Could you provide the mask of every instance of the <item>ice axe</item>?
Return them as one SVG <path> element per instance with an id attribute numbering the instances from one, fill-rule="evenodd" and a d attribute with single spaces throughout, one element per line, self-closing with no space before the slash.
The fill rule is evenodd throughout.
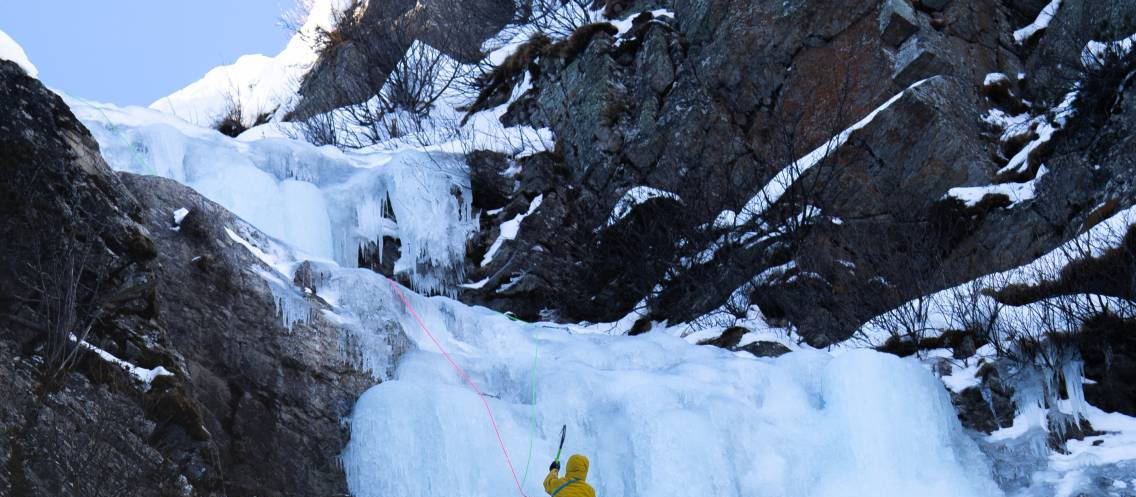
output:
<path id="1" fill-rule="evenodd" d="M 563 425 L 561 430 L 560 437 L 559 447 L 554 461 L 559 462 L 565 439 L 566 431 L 566 425 Z"/>

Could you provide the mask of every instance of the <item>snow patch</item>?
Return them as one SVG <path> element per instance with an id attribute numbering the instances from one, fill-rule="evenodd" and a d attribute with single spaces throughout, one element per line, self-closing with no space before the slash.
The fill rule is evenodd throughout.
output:
<path id="1" fill-rule="evenodd" d="M 1030 121 L 1035 127 L 1038 137 L 1030 142 L 1011 158 L 1007 165 L 1000 169 L 997 174 L 1000 175 L 1010 173 L 1024 173 L 1030 164 L 1028 160 L 1033 152 L 1053 138 L 1058 130 L 1062 129 L 1075 112 L 1073 105 L 1079 93 L 1079 84 L 1074 86 L 1073 90 L 1067 93 L 1060 104 L 1053 109 L 1053 117 L 1051 121 L 1046 115 L 1037 116 Z"/>
<path id="2" fill-rule="evenodd" d="M 159 376 L 175 376 L 171 372 L 161 366 L 151 369 L 140 367 L 123 360 L 104 350 L 85 341 L 79 341 L 76 336 L 71 335 L 71 341 L 78 341 L 79 346 L 92 351 L 105 361 L 120 367 L 132 376 L 139 384 L 140 388 L 143 392 L 148 391 L 152 382 Z"/>
<path id="3" fill-rule="evenodd" d="M 1001 73 L 990 73 L 985 76 L 983 85 L 988 87 L 997 84 L 1004 82 L 1009 82 L 1009 78 L 1005 74 Z"/>
<path id="4" fill-rule="evenodd" d="M 1038 32 L 1047 28 L 1056 14 L 1062 3 L 1062 0 L 1051 0 L 1041 11 L 1036 19 L 1030 24 L 1014 32 L 1013 37 L 1018 44 L 1022 44 L 1031 38 Z"/>
<path id="5" fill-rule="evenodd" d="M 180 226 L 182 222 L 189 212 L 189 210 L 185 208 L 179 208 L 172 213 L 172 218 L 173 222 L 172 229 L 176 231 L 180 230 Z"/>
<path id="6" fill-rule="evenodd" d="M 649 200 L 659 198 L 665 198 L 681 202 L 681 200 L 676 194 L 655 188 L 646 186 L 636 186 L 624 193 L 616 203 L 604 227 L 609 227 L 617 223 L 628 215 L 634 207 L 639 205 Z"/>
<path id="7" fill-rule="evenodd" d="M 515 239 L 519 231 L 521 224 L 525 218 L 532 214 L 540 205 L 543 199 L 543 195 L 537 195 L 530 204 L 528 209 L 524 214 L 519 214 L 512 219 L 501 224 L 499 231 L 499 235 L 487 251 L 480 265 L 482 268 L 490 263 L 497 252 L 504 243 L 506 241 Z"/>
<path id="8" fill-rule="evenodd" d="M 617 36 L 621 37 L 632 29 L 634 19 L 642 14 L 638 12 L 618 20 L 609 20 L 608 22 L 618 29 Z M 668 17 L 674 20 L 675 16 L 673 11 L 669 9 L 657 9 L 649 12 L 653 18 Z"/>
<path id="9" fill-rule="evenodd" d="M 1098 68 L 1107 58 L 1111 54 L 1121 57 L 1126 57 L 1131 53 L 1136 45 L 1136 33 L 1130 36 L 1117 41 L 1107 42 L 1098 41 L 1094 40 L 1089 42 L 1083 50 L 1081 59 L 1083 64 L 1086 68 Z"/>
<path id="10" fill-rule="evenodd" d="M 29 76 L 34 78 L 38 77 L 38 70 L 29 59 L 21 46 L 1 29 L 0 32 L 0 59 L 12 61 L 21 67 Z"/>
<path id="11" fill-rule="evenodd" d="M 946 196 L 962 200 L 967 207 L 974 207 L 988 195 L 1004 195 L 1009 198 L 1011 207 L 1023 202 L 1034 199 L 1036 195 L 1036 185 L 1047 172 L 1045 167 L 1041 165 L 1035 178 L 1023 183 L 1009 183 L 971 187 L 957 187 L 949 190 Z"/>

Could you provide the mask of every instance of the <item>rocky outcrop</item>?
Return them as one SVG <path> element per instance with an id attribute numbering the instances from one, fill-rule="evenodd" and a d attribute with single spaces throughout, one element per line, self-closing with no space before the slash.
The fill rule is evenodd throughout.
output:
<path id="1" fill-rule="evenodd" d="M 768 318 L 788 321 L 814 346 L 841 341 L 867 319 L 914 296 L 1027 262 L 1072 236 L 1102 196 L 1130 206 L 1136 197 L 1110 195 L 1080 159 L 1053 152 L 1086 145 L 1073 132 L 1063 133 L 1050 149 L 1049 174 L 1037 180 L 1035 199 L 1013 206 L 995 199 L 967 211 L 942 200 L 951 188 L 999 183 L 1007 152 L 982 117 L 999 104 L 982 90 L 988 73 L 1028 74 L 1016 94 L 1042 97 L 1042 67 L 1061 65 L 1046 52 L 1016 43 L 1012 32 L 1033 20 L 1041 9 L 1030 2 L 795 2 L 781 3 L 677 0 L 657 5 L 673 9 L 674 16 L 641 14 L 623 34 L 587 27 L 565 42 L 549 44 L 535 59 L 531 89 L 509 105 L 504 124 L 552 128 L 558 140 L 554 151 L 519 160 L 515 186 L 504 209 L 483 217 L 484 232 L 471 246 L 470 280 L 485 283 L 462 294 L 463 299 L 519 313 L 522 317 L 613 322 L 643 302 L 649 318 L 681 323 L 715 311 L 740 287 Z M 853 131 L 798 182 L 757 223 L 734 228 L 734 233 L 705 229 L 726 210 L 739 211 L 772 177 L 895 97 L 891 104 Z M 501 225 L 528 211 L 538 197 L 542 200 L 512 241 L 504 241 L 490 261 L 483 258 Z M 639 203 L 613 222 L 613 213 L 638 186 L 670 193 Z M 1088 3 L 1062 14 L 1076 20 L 1102 2 Z M 802 229 L 798 216 L 817 207 L 822 215 Z"/>
<path id="2" fill-rule="evenodd" d="M 0 237 L 5 255 L 0 264 L 0 396 L 0 494 L 26 496 L 93 495 L 182 496 L 229 496 L 338 495 L 346 493 L 346 481 L 336 458 L 346 442 L 347 428 L 342 424 L 357 396 L 373 382 L 344 347 L 340 330 L 315 315 L 285 328 L 272 293 L 257 273 L 264 265 L 224 232 L 244 226 L 237 218 L 186 188 L 166 180 L 112 173 L 100 156 L 97 144 L 59 98 L 10 62 L 0 61 L 0 163 L 7 179 L 0 183 Z M 50 352 L 61 346 L 76 359 L 56 368 Z"/>
<path id="3" fill-rule="evenodd" d="M 413 43 L 423 43 L 463 63 L 477 63 L 483 56 L 481 45 L 513 19 L 515 8 L 513 0 L 476 0 L 425 2 L 398 0 L 378 2 L 356 2 L 351 9 L 340 17 L 339 25 L 320 42 L 322 48 L 315 66 L 304 77 L 299 88 L 300 100 L 290 113 L 290 118 L 299 120 L 346 105 L 364 102 L 381 89 L 392 71 Z"/>
<path id="4" fill-rule="evenodd" d="M 0 183 L 0 237 L 5 255 L 0 261 L 0 372 L 3 401 L 0 418 L 0 494 L 34 496 L 127 493 L 158 496 L 164 489 L 179 490 L 183 475 L 200 476 L 205 486 L 216 482 L 209 446 L 193 436 L 202 434 L 191 406 L 174 407 L 186 391 L 178 375 L 142 391 L 127 373 L 74 344 L 69 335 L 99 344 L 117 343 L 113 354 L 142 367 L 162 366 L 179 375 L 175 358 L 161 350 L 166 338 L 152 320 L 156 314 L 156 247 L 138 220 L 142 209 L 102 160 L 92 137 L 55 94 L 10 62 L 0 61 L 0 164 L 6 176 Z M 178 458 L 165 460 L 156 440 L 182 439 Z M 51 357 L 74 355 L 74 361 Z"/>
<path id="5" fill-rule="evenodd" d="M 142 218 L 161 254 L 156 272 L 162 311 L 156 321 L 168 334 L 172 349 L 179 352 L 190 380 L 189 393 L 201 406 L 202 422 L 209 433 L 226 480 L 222 489 L 228 495 L 346 494 L 346 484 L 337 458 L 350 433 L 341 421 L 349 415 L 356 399 L 374 380 L 358 369 L 350 350 L 343 347 L 343 333 L 317 310 L 327 307 L 316 298 L 309 299 L 315 308 L 308 319 L 285 325 L 274 295 L 257 271 L 271 270 L 225 232 L 245 224 L 232 214 L 174 180 L 122 173 L 123 182 L 143 206 Z M 183 208 L 190 210 L 174 230 L 173 213 Z"/>
<path id="6" fill-rule="evenodd" d="M 777 357 L 791 352 L 791 349 L 780 343 L 768 341 L 754 341 L 741 346 L 741 339 L 749 330 L 742 327 L 735 326 L 725 329 L 719 337 L 699 342 L 699 345 L 709 345 L 733 351 L 743 351 L 748 352 L 757 357 Z"/>

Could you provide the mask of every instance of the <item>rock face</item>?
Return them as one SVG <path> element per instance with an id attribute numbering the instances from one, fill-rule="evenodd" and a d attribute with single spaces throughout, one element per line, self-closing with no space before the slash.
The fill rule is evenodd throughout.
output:
<path id="1" fill-rule="evenodd" d="M 891 0 L 886 2 L 881 9 L 880 18 L 880 28 L 882 40 L 889 45 L 898 46 L 919 30 L 917 17 L 913 7 L 905 0 Z"/>
<path id="2" fill-rule="evenodd" d="M 254 270 L 260 262 L 226 235 L 224 228 L 240 226 L 232 215 L 178 184 L 153 178 L 115 175 L 103 162 L 96 143 L 59 98 L 11 63 L 0 60 L 0 162 L 7 178 L 0 185 L 0 235 L 5 255 L 0 270 L 0 399 L 0 494 L 17 496 L 100 495 L 176 496 L 339 495 L 346 493 L 345 477 L 335 461 L 348 435 L 341 421 L 349 413 L 355 399 L 374 380 L 356 368 L 335 327 L 314 318 L 289 329 L 282 325 L 272 294 Z M 52 330 L 70 331 L 101 351 L 70 345 L 76 359 L 65 368 L 51 369 Z M 117 364 L 131 364 L 135 372 L 155 374 L 145 383 Z M 48 305 L 66 295 L 75 295 L 75 306 Z M 175 231 L 174 211 L 184 207 L 190 210 Z M 68 319 L 58 309 L 79 309 Z"/>
<path id="3" fill-rule="evenodd" d="M 225 232 L 243 223 L 238 218 L 184 186 L 168 179 L 122 173 L 123 181 L 144 207 L 142 216 L 162 256 L 156 272 L 162 309 L 157 321 L 167 332 L 172 348 L 180 353 L 191 381 L 189 392 L 201 405 L 203 424 L 209 432 L 226 479 L 223 489 L 228 495 L 291 495 L 297 493 L 331 495 L 347 493 L 337 458 L 349 435 L 341 420 L 349 415 L 356 399 L 374 380 L 353 366 L 353 357 L 341 344 L 342 332 L 314 311 L 310 319 L 285 328 L 273 294 L 254 270 L 268 268 Z M 190 209 L 177 231 L 172 229 L 173 212 L 181 208 Z M 313 298 L 317 310 L 323 303 Z"/>
<path id="4" fill-rule="evenodd" d="M 482 58 L 481 45 L 513 19 L 515 8 L 513 0 L 474 0 L 427 2 L 417 2 L 413 0 L 396 0 L 377 2 L 359 2 L 354 10 L 346 15 L 332 36 L 325 43 L 315 67 L 304 77 L 299 91 L 301 99 L 291 114 L 292 119 L 301 119 L 345 105 L 366 101 L 384 85 L 389 74 L 414 42 L 421 42 L 463 63 L 476 63 Z"/>
<path id="5" fill-rule="evenodd" d="M 643 9 L 670 8 L 675 15 L 640 14 L 624 34 L 588 26 L 535 58 L 531 89 L 510 103 L 504 124 L 551 128 L 558 140 L 555 150 L 519 160 L 508 202 L 501 202 L 498 181 L 484 181 L 480 192 L 492 215 L 482 213 L 484 232 L 470 245 L 469 279 L 486 283 L 463 293 L 462 299 L 515 312 L 522 317 L 613 322 L 639 306 L 650 319 L 682 323 L 718 310 L 734 292 L 742 292 L 771 319 L 787 320 L 814 346 L 841 341 L 865 320 L 912 297 L 1031 260 L 1076 233 L 1095 203 L 1111 199 L 1126 207 L 1136 199 L 1117 185 L 1132 174 L 1113 169 L 1114 179 L 1095 178 L 1080 158 L 1053 152 L 1086 146 L 1084 138 L 1070 130 L 1039 152 L 1036 165 L 1048 158 L 1048 173 L 1036 181 L 1035 199 L 1011 206 L 994 198 L 970 211 L 942 200 L 951 188 L 1007 182 L 998 173 L 1017 149 L 1000 141 L 982 117 L 998 106 L 981 91 L 987 73 L 1028 74 L 1015 90 L 1029 101 L 1055 103 L 1053 68 L 1072 58 L 1018 45 L 1011 34 L 1038 14 L 1032 2 L 749 2 L 676 0 L 635 4 Z M 818 149 L 823 159 L 749 224 L 718 228 L 724 211 L 739 212 L 770 180 L 855 123 L 838 147 Z M 1063 13 L 1070 26 L 1088 26 L 1096 12 L 1117 10 L 1116 4 L 1094 0 Z M 502 242 L 491 260 L 483 258 L 503 224 L 529 211 L 538 197 L 541 204 L 524 218 L 516 238 Z M 670 194 L 648 200 L 634 199 L 643 186 Z M 1130 126 L 1114 118 L 1108 125 L 1115 133 Z M 801 213 L 821 213 L 803 224 Z M 1032 180 L 1036 167 L 1016 182 Z M 616 219 L 620 206 L 633 206 Z"/>
<path id="6" fill-rule="evenodd" d="M 91 353 L 78 353 L 71 372 L 56 372 L 45 359 L 70 328 L 90 341 L 109 336 L 134 354 L 116 350 L 120 357 L 147 368 L 162 364 L 176 371 L 173 358 L 159 350 L 165 339 L 154 323 L 156 293 L 153 269 L 157 252 L 143 227 L 136 222 L 141 208 L 99 156 L 96 143 L 59 98 L 10 62 L 0 61 L 0 162 L 6 177 L 0 184 L 0 234 L 5 255 L 0 262 L 0 344 L 3 405 L 0 409 L 0 493 L 7 495 L 90 495 L 121 493 L 158 496 L 163 487 L 176 489 L 179 475 L 210 471 L 209 446 L 195 441 L 188 433 L 195 428 L 190 408 L 181 419 L 156 419 L 158 411 L 147 408 L 185 393 L 177 381 L 141 393 L 123 371 L 102 367 Z M 149 441 L 168 437 L 182 437 L 181 459 L 164 468 L 162 453 Z M 79 314 L 71 317 L 55 311 L 67 295 L 74 295 Z M 91 279 L 101 279 L 97 292 Z M 101 305 L 87 305 L 97 296 Z M 138 347 L 149 341 L 152 350 Z M 66 354 L 77 349 L 64 346 Z"/>

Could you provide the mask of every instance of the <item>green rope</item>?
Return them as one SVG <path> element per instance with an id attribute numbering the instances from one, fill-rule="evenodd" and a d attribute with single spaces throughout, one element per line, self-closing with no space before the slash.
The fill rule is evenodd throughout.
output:
<path id="1" fill-rule="evenodd" d="M 68 96 L 77 100 L 89 108 L 93 109 L 101 114 L 106 122 L 107 129 L 113 133 L 113 134 L 118 135 L 118 127 L 109 117 L 101 107 L 96 105 L 92 102 L 76 95 L 67 94 Z"/>
<path id="2" fill-rule="evenodd" d="M 534 357 L 532 370 L 531 393 L 532 403 L 531 424 L 530 433 L 528 454 L 522 481 L 522 486 L 527 481 L 527 477 L 531 461 L 533 449 L 533 441 L 535 437 L 536 425 L 536 383 L 539 352 L 539 348 L 534 347 Z"/>

